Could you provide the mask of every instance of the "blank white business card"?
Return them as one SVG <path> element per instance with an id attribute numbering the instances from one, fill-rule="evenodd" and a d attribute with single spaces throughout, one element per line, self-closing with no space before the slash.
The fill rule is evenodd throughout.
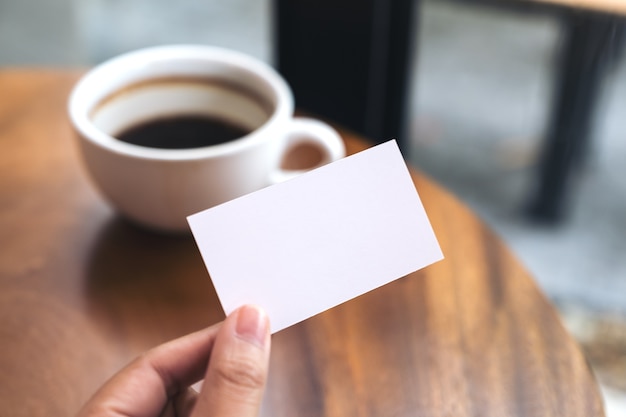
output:
<path id="1" fill-rule="evenodd" d="M 244 196 L 188 217 L 193 234 L 226 314 L 245 304 L 257 304 L 269 314 L 272 332 L 276 332 L 442 259 L 442 253 L 405 163 L 395 141 L 390 141 L 319 168 L 293 179 Z"/>

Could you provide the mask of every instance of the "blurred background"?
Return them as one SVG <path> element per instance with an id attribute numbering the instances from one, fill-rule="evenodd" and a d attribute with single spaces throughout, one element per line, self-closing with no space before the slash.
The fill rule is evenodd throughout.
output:
<path id="1" fill-rule="evenodd" d="M 549 11 L 494 6 L 499 2 L 423 0 L 415 12 L 416 32 L 410 85 L 406 158 L 469 204 L 509 245 L 558 308 L 568 329 L 577 337 L 603 385 L 609 417 L 626 416 L 626 63 L 619 48 L 615 48 L 613 62 L 599 86 L 597 109 L 591 128 L 591 145 L 585 150 L 587 161 L 577 169 L 565 217 L 557 223 L 532 222 L 524 212 L 535 183 L 558 76 L 555 70 L 563 45 L 562 21 Z M 233 48 L 274 64 L 272 2 L 268 0 L 181 0 L 174 2 L 162 0 L 0 0 L 0 68 L 17 66 L 88 67 L 120 53 L 146 46 L 168 43 L 203 43 Z"/>

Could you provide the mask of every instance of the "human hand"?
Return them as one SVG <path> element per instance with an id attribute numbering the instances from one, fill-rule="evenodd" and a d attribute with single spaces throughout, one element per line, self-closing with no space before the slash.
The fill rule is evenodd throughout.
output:
<path id="1" fill-rule="evenodd" d="M 257 416 L 266 382 L 269 363 L 270 342 L 269 321 L 264 311 L 252 306 L 245 306 L 236 310 L 221 323 L 161 345 L 145 353 L 120 371 L 101 387 L 79 412 L 78 417 L 117 417 L 198 416 L 219 417 L 227 416 L 248 417 Z M 199 395 L 189 387 L 204 377 L 204 382 Z"/>

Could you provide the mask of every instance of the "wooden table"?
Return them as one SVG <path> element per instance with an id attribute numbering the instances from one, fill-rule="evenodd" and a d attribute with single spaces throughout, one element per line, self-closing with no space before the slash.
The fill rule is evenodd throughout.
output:
<path id="1" fill-rule="evenodd" d="M 0 414 L 15 417 L 70 416 L 105 379 L 144 349 L 223 319 L 214 290 L 192 239 L 155 234 L 129 225 L 115 214 L 92 189 L 79 162 L 66 112 L 66 99 L 78 73 L 44 70 L 1 70 L 0 77 Z M 417 171 L 411 173 L 447 259 L 274 335 L 270 378 L 263 416 L 603 416 L 603 406 L 596 382 L 578 346 L 564 329 L 554 309 L 503 243 L 463 204 Z M 355 135 L 341 131 L 350 154 L 369 146 Z"/>
<path id="2" fill-rule="evenodd" d="M 592 10 L 604 13 L 611 13 L 615 14 L 626 15 L 626 1 L 622 0 L 532 0 L 541 3 L 545 3 L 551 5 L 556 5 L 574 8 Z"/>

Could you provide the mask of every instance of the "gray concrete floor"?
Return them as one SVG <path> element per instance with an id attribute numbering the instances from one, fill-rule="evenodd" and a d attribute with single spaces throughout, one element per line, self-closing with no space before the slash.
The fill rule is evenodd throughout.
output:
<path id="1" fill-rule="evenodd" d="M 535 167 L 545 128 L 552 90 L 554 58 L 559 46 L 560 29 L 556 20 L 546 16 L 519 14 L 472 5 L 425 0 L 422 7 L 416 69 L 412 93 L 411 124 L 412 150 L 408 158 L 470 205 L 508 244 L 536 278 L 537 282 L 561 310 L 565 322 L 584 345 L 591 324 L 626 318 L 626 218 L 626 62 L 621 62 L 603 90 L 588 167 L 580 173 L 569 219 L 558 227 L 537 227 L 524 220 L 521 211 L 534 180 Z M 269 0 L 182 0 L 175 3 L 162 0 L 58 0 L 53 3 L 34 0 L 0 0 L 0 66 L 88 66 L 131 49 L 163 43 L 205 43 L 233 48 L 271 62 L 271 17 Z M 626 399 L 619 390 L 626 385 L 626 371 L 620 371 L 617 384 L 605 385 L 609 417 L 626 416 Z M 626 326 L 617 331 L 626 347 Z M 622 365 L 626 362 L 626 351 L 621 350 Z"/>

